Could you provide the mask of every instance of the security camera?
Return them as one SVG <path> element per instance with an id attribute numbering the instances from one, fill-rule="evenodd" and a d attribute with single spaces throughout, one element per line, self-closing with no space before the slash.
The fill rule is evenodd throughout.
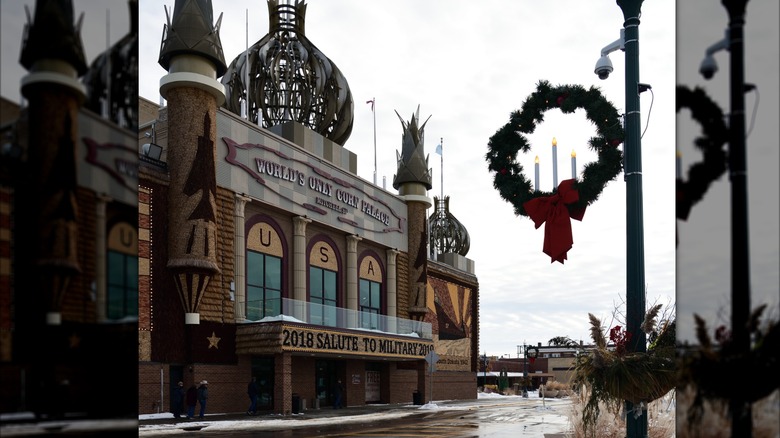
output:
<path id="1" fill-rule="evenodd" d="M 625 50 L 625 29 L 620 29 L 620 38 L 601 49 L 601 56 L 598 60 L 595 67 L 594 72 L 598 75 L 599 79 L 603 80 L 607 79 L 609 75 L 613 70 L 612 64 L 608 56 L 612 52 L 619 50 Z"/>
<path id="2" fill-rule="evenodd" d="M 724 50 L 728 50 L 730 41 L 728 29 L 726 29 L 724 38 L 706 49 L 704 58 L 701 63 L 699 71 L 704 78 L 708 80 L 712 78 L 717 71 L 718 67 L 713 55 L 719 51 Z"/>
<path id="3" fill-rule="evenodd" d="M 608 56 L 603 56 L 598 59 L 595 67 L 594 72 L 598 75 L 599 79 L 604 80 L 608 78 L 609 74 L 613 71 L 613 67 L 611 62 Z"/>
<path id="4" fill-rule="evenodd" d="M 709 55 L 702 60 L 699 71 L 702 76 L 707 80 L 711 79 L 718 70 L 717 64 L 713 56 Z"/>

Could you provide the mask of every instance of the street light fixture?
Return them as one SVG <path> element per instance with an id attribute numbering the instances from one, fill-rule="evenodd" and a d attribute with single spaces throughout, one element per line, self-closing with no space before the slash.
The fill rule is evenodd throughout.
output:
<path id="1" fill-rule="evenodd" d="M 485 351 L 482 356 L 480 358 L 482 363 L 483 369 L 483 391 L 484 393 L 484 389 L 487 384 L 487 369 L 489 361 L 488 357 L 487 356 Z"/>
<path id="2" fill-rule="evenodd" d="M 523 387 L 523 392 L 522 396 L 525 398 L 528 398 L 528 364 L 529 358 L 533 363 L 538 355 L 539 349 L 535 346 L 528 346 L 524 342 L 523 346 L 524 358 Z"/>
<path id="3" fill-rule="evenodd" d="M 750 317 L 750 299 L 751 295 L 749 253 L 747 170 L 745 128 L 744 38 L 745 11 L 748 0 L 721 0 L 729 15 L 727 47 L 730 53 L 730 81 L 729 148 L 728 152 L 731 189 L 731 316 L 732 341 L 736 351 L 746 356 L 750 354 L 751 342 L 748 324 Z M 732 419 L 732 437 L 752 436 L 753 429 L 751 403 L 741 394 L 736 394 L 729 402 Z"/>
<path id="4" fill-rule="evenodd" d="M 623 151 L 624 177 L 626 184 L 626 329 L 634 335 L 629 344 L 629 352 L 646 352 L 646 335 L 640 327 L 645 315 L 645 279 L 642 171 L 639 92 L 639 30 L 642 0 L 616 0 L 623 13 L 623 34 L 625 58 L 625 97 L 626 101 L 625 116 L 625 138 Z M 647 437 L 647 414 L 626 416 L 626 438 Z M 624 401 L 625 412 L 635 412 L 634 402 Z M 643 414 L 640 404 L 638 413 Z"/>

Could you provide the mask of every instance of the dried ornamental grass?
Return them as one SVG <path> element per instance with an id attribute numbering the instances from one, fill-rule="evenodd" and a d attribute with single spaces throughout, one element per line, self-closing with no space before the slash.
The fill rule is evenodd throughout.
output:
<path id="1" fill-rule="evenodd" d="M 696 332 L 699 343 L 698 347 L 682 355 L 680 361 L 679 392 L 688 396 L 687 402 L 680 418 L 687 426 L 688 431 L 698 430 L 704 423 L 713 423 L 718 416 L 729 417 L 728 413 L 723 412 L 729 401 L 737 396 L 747 402 L 755 405 L 774 395 L 775 405 L 773 419 L 777 418 L 777 393 L 780 386 L 780 375 L 777 371 L 780 366 L 778 355 L 780 351 L 780 325 L 774 320 L 761 322 L 762 314 L 766 308 L 765 303 L 754 310 L 750 317 L 747 325 L 751 335 L 750 351 L 740 352 L 731 339 L 731 334 L 725 326 L 721 326 L 716 329 L 714 339 L 710 339 L 706 322 L 699 316 L 695 314 Z M 761 376 L 761 381 L 746 384 L 744 380 L 735 378 L 746 370 L 757 376 Z M 722 422 L 729 422 L 723 417 Z M 730 430 L 730 423 L 726 428 Z"/>
<path id="2" fill-rule="evenodd" d="M 596 436 L 600 438 L 625 438 L 626 432 L 625 415 L 619 411 L 609 410 L 607 406 L 602 404 L 601 410 L 610 413 L 598 416 L 595 423 L 587 427 L 583 421 L 583 411 L 591 394 L 587 388 L 583 388 L 580 394 L 576 394 L 572 399 L 571 411 L 570 413 L 571 435 L 566 435 L 575 438 L 582 438 Z M 675 437 L 676 420 L 675 415 L 675 390 L 649 403 L 646 410 L 648 417 L 647 438 L 670 438 Z"/>
<path id="3" fill-rule="evenodd" d="M 673 319 L 662 323 L 660 329 L 656 330 L 656 318 L 662 305 L 656 305 L 647 312 L 642 328 L 646 333 L 651 334 L 646 352 L 626 352 L 626 346 L 632 335 L 622 330 L 621 326 L 614 326 L 610 332 L 610 339 L 614 344 L 614 349 L 608 348 L 603 328 L 599 319 L 590 313 L 591 333 L 596 348 L 589 353 L 578 356 L 575 363 L 575 383 L 588 389 L 590 393 L 582 412 L 582 420 L 586 431 L 593 432 L 603 406 L 610 413 L 619 413 L 624 401 L 629 401 L 641 408 L 670 392 L 676 386 L 677 376 L 675 357 L 675 323 Z"/>

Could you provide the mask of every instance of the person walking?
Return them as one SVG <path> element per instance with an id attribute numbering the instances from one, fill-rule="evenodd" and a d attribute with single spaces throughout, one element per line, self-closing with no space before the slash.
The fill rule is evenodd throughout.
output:
<path id="1" fill-rule="evenodd" d="M 339 379 L 333 389 L 334 393 L 334 409 L 339 409 L 343 407 L 342 399 L 343 395 L 344 388 L 340 379 Z"/>
<path id="2" fill-rule="evenodd" d="M 186 392 L 185 398 L 187 407 L 187 419 L 191 419 L 194 417 L 195 409 L 197 403 L 198 397 L 198 390 L 194 384 L 190 386 Z"/>
<path id="3" fill-rule="evenodd" d="M 179 419 L 184 411 L 184 404 L 186 392 L 183 387 L 183 382 L 179 381 L 177 385 L 173 388 L 172 395 L 172 399 L 171 410 L 174 418 Z"/>
<path id="4" fill-rule="evenodd" d="M 258 389 L 256 381 L 256 377 L 253 376 L 247 387 L 247 393 L 250 400 L 250 405 L 246 415 L 256 415 L 256 411 L 258 396 Z"/>
<path id="5" fill-rule="evenodd" d="M 208 397 L 208 381 L 204 380 L 200 382 L 200 386 L 198 389 L 198 401 L 200 405 L 199 419 L 203 419 L 205 414 Z"/>

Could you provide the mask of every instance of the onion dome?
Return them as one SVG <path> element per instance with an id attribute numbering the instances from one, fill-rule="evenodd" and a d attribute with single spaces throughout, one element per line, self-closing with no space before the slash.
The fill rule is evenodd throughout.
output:
<path id="1" fill-rule="evenodd" d="M 72 1 L 50 0 L 36 0 L 34 20 L 31 22 L 28 11 L 28 22 L 25 26 L 23 45 L 19 62 L 28 70 L 33 70 L 36 62 L 46 59 L 52 59 L 66 62 L 74 68 L 79 77 L 86 72 L 86 64 L 82 40 L 80 35 L 82 15 L 77 25 L 73 24 L 74 13 Z"/>
<path id="2" fill-rule="evenodd" d="M 464 225 L 449 212 L 449 195 L 441 199 L 434 197 L 435 211 L 429 218 L 430 234 L 430 244 L 431 252 L 439 254 L 450 253 L 456 253 L 462 256 L 466 256 L 470 248 L 470 236 Z"/>
<path id="3" fill-rule="evenodd" d="M 219 31 L 222 16 L 221 14 L 216 25 L 212 25 L 213 21 L 213 12 L 211 0 L 176 0 L 173 12 L 173 17 L 168 17 L 168 22 L 164 28 L 162 40 L 162 45 L 158 62 L 166 71 L 170 71 L 170 64 L 174 57 L 181 55 L 192 55 L 204 58 L 210 61 L 216 70 L 216 78 L 225 75 L 226 67 Z"/>
<path id="4" fill-rule="evenodd" d="M 84 106 L 94 112 L 102 115 L 121 127 L 131 130 L 136 130 L 138 126 L 138 103 L 137 99 L 138 91 L 138 0 L 128 0 L 130 24 L 129 33 L 100 55 L 92 62 L 82 80 L 87 90 L 87 100 Z"/>
<path id="5" fill-rule="evenodd" d="M 286 122 L 297 122 L 342 146 L 350 136 L 353 124 L 353 98 L 346 79 L 334 63 L 318 49 L 305 35 L 305 14 L 307 5 L 302 0 L 288 1 L 280 4 L 280 0 L 268 0 L 269 20 L 269 33 L 232 61 L 222 79 L 226 92 L 225 108 L 237 114 L 242 114 L 242 107 L 248 103 L 248 117 L 251 122 L 267 128 Z"/>
<path id="6" fill-rule="evenodd" d="M 429 191 L 432 187 L 432 179 L 431 170 L 428 166 L 428 159 L 424 152 L 424 128 L 427 120 L 419 126 L 419 105 L 417 109 L 417 115 L 413 114 L 409 122 L 405 122 L 397 112 L 396 113 L 400 120 L 403 127 L 402 144 L 402 150 L 400 156 L 396 151 L 397 159 L 398 173 L 394 176 L 393 185 L 394 189 L 399 189 L 403 183 L 416 183 L 423 184 Z"/>

